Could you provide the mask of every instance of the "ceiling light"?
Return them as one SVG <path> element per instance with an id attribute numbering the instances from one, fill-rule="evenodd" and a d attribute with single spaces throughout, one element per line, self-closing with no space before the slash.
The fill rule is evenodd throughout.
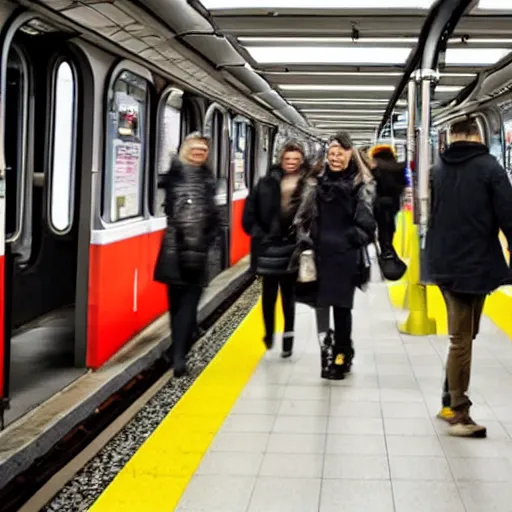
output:
<path id="1" fill-rule="evenodd" d="M 355 76 L 378 77 L 401 76 L 404 74 L 401 72 L 390 71 L 376 72 L 356 72 L 342 71 L 338 72 L 310 71 L 263 71 L 262 74 L 270 76 L 282 75 L 289 76 Z"/>
<path id="2" fill-rule="evenodd" d="M 480 0 L 478 5 L 478 9 L 485 10 L 501 10 L 506 11 L 511 10 L 510 3 L 506 0 Z"/>
<path id="3" fill-rule="evenodd" d="M 335 114 L 317 114 L 313 115 L 307 115 L 308 119 L 346 119 L 355 121 L 360 119 L 361 120 L 380 120 L 382 117 L 382 115 L 362 115 L 340 114 L 341 115 Z"/>
<path id="4" fill-rule="evenodd" d="M 368 65 L 401 65 L 405 63 L 411 51 L 411 47 L 390 47 L 386 48 L 353 46 L 347 47 L 331 47 L 319 46 L 315 47 L 285 46 L 268 47 L 263 45 L 258 47 L 246 47 L 252 58 L 260 64 L 341 64 Z"/>
<path id="5" fill-rule="evenodd" d="M 283 90 L 298 91 L 357 91 L 361 92 L 366 91 L 366 92 L 383 91 L 394 91 L 395 87 L 392 85 L 345 85 L 341 84 L 321 85 L 292 84 L 283 84 L 278 86 Z"/>
<path id="6" fill-rule="evenodd" d="M 342 120 L 338 121 L 334 121 L 322 120 L 317 126 L 329 127 L 342 125 L 342 126 L 355 128 L 360 127 L 364 129 L 368 129 L 378 125 L 378 121 L 370 122 L 366 122 L 360 121 L 362 122 L 346 121 Z"/>
<path id="7" fill-rule="evenodd" d="M 384 99 L 353 98 L 332 98 L 334 99 L 326 98 L 286 98 L 289 103 L 300 105 L 303 104 L 332 105 L 345 105 L 349 106 L 370 105 L 387 105 L 390 100 Z M 399 100 L 396 106 L 404 106 L 408 103 L 404 100 Z"/>
<path id="8" fill-rule="evenodd" d="M 386 111 L 383 109 L 379 110 L 371 109 L 373 110 L 357 109 L 354 110 L 350 109 L 344 109 L 340 110 L 334 109 L 301 109 L 301 112 L 309 115 L 312 114 L 332 113 L 332 114 L 336 113 L 347 114 L 382 114 Z"/>
<path id="9" fill-rule="evenodd" d="M 394 38 L 388 38 L 384 37 L 380 38 L 365 37 L 355 41 L 349 37 L 239 37 L 238 41 L 243 44 L 266 43 L 274 43 L 274 44 L 287 46 L 298 43 L 313 43 L 336 44 L 349 44 L 353 47 L 352 45 L 363 44 L 390 44 L 397 43 L 399 44 L 406 43 L 410 45 L 415 45 L 417 42 L 417 38 L 412 37 Z"/>
<path id="10" fill-rule="evenodd" d="M 403 9 L 426 10 L 431 7 L 433 0 L 387 0 L 384 5 L 382 0 L 344 0 L 342 3 L 338 0 L 294 0 L 293 2 L 286 0 L 201 0 L 202 4 L 208 9 L 212 10 L 233 9 L 314 9 L 334 9 L 338 10 L 355 9 Z"/>
<path id="11" fill-rule="evenodd" d="M 470 37 L 463 43 L 469 44 L 512 44 L 512 38 L 498 38 L 494 39 L 490 38 L 474 38 Z M 455 38 L 450 41 L 453 43 L 462 43 L 461 38 Z"/>
<path id="12" fill-rule="evenodd" d="M 452 78 L 463 77 L 472 78 L 476 76 L 476 73 L 465 73 L 463 72 L 459 73 L 455 72 L 451 72 L 445 73 L 446 72 L 442 72 L 438 75 L 442 78 Z"/>
<path id="13" fill-rule="evenodd" d="M 493 65 L 507 55 L 512 50 L 501 48 L 455 48 L 446 50 L 446 56 L 445 61 L 447 66 L 461 66 L 465 65 L 478 66 L 486 66 Z"/>
<path id="14" fill-rule="evenodd" d="M 436 91 L 439 92 L 456 92 L 462 89 L 463 88 L 462 86 L 448 85 L 439 85 L 437 86 L 436 87 Z"/>

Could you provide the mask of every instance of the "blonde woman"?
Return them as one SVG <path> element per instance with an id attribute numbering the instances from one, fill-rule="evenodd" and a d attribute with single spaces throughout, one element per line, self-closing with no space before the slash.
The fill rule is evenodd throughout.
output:
<path id="1" fill-rule="evenodd" d="M 365 247 L 374 240 L 376 226 L 373 214 L 373 202 L 375 194 L 375 184 L 366 160 L 353 145 L 351 138 L 347 133 L 340 133 L 328 140 L 327 163 L 323 172 L 316 180 L 310 180 L 304 190 L 301 203 L 295 221 L 299 242 L 302 250 L 309 244 L 315 251 L 317 270 L 316 296 L 312 302 L 316 307 L 317 327 L 322 356 L 322 379 L 341 380 L 350 370 L 355 353 L 352 340 L 352 310 L 356 287 L 364 288 L 369 279 L 369 263 Z M 334 332 L 330 328 L 330 316 L 332 308 L 334 319 Z"/>
<path id="2" fill-rule="evenodd" d="M 216 183 L 213 174 L 207 164 L 209 149 L 208 140 L 196 131 L 185 138 L 178 158 L 173 159 L 170 169 L 161 185 L 165 190 L 165 210 L 167 217 L 167 225 L 155 270 L 155 280 L 167 285 L 172 336 L 172 344 L 168 356 L 173 362 L 175 376 L 180 377 L 186 374 L 185 358 L 192 344 L 196 320 L 196 314 L 203 288 L 207 285 L 208 275 L 208 252 L 216 237 L 220 226 L 220 215 L 215 202 Z"/>

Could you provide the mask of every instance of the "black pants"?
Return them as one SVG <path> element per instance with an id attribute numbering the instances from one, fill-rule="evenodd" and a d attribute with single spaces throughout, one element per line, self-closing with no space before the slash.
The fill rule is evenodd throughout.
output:
<path id="1" fill-rule="evenodd" d="M 335 335 L 334 344 L 334 355 L 343 354 L 350 358 L 354 356 L 353 343 L 351 338 L 352 326 L 352 309 L 333 306 L 334 326 Z M 330 307 L 316 308 L 317 330 L 319 336 L 328 332 L 330 328 Z"/>
<path id="2" fill-rule="evenodd" d="M 265 328 L 265 340 L 271 342 L 275 329 L 275 307 L 279 288 L 281 292 L 282 304 L 284 319 L 284 333 L 290 335 L 294 332 L 295 309 L 295 298 L 296 274 L 284 274 L 275 276 L 271 275 L 262 277 L 262 305 Z"/>
<path id="3" fill-rule="evenodd" d="M 173 361 L 173 365 L 175 369 L 181 369 L 185 367 L 185 358 L 193 343 L 193 339 L 194 331 L 197 327 L 197 311 L 202 292 L 202 287 L 195 285 L 168 285 L 168 293 L 172 340 L 171 352 Z"/>
<path id="4" fill-rule="evenodd" d="M 396 230 L 395 217 L 398 211 L 391 205 L 382 205 L 375 209 L 375 217 L 378 229 L 378 240 L 380 249 L 383 254 L 393 249 L 393 238 Z"/>

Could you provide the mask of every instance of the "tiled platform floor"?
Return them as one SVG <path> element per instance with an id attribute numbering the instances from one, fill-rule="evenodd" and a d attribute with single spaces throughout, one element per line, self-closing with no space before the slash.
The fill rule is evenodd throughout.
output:
<path id="1" fill-rule="evenodd" d="M 396 328 L 397 313 L 390 307 L 384 283 L 374 283 L 368 294 L 358 294 L 354 315 L 354 338 L 357 352 L 353 374 L 344 381 L 335 384 L 322 381 L 319 376 L 319 355 L 313 312 L 305 308 L 298 308 L 296 349 L 292 360 L 282 361 L 279 357 L 279 346 L 266 355 L 203 460 L 176 510 L 183 512 L 422 512 L 512 512 L 512 342 L 485 318 L 474 351 L 471 396 L 474 402 L 474 418 L 488 426 L 488 438 L 484 440 L 450 438 L 445 433 L 445 425 L 434 417 L 439 407 L 443 362 L 447 344 L 446 337 L 416 338 L 400 335 Z"/>

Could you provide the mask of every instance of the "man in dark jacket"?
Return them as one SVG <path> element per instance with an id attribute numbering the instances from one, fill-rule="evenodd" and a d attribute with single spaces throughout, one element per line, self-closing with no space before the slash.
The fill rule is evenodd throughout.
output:
<path id="1" fill-rule="evenodd" d="M 486 428 L 474 423 L 469 414 L 471 402 L 467 395 L 470 379 L 472 343 L 477 333 L 486 295 L 501 285 L 509 272 L 498 236 L 500 228 L 504 233 L 510 246 L 512 239 L 512 187 L 504 170 L 481 141 L 478 125 L 474 120 L 467 119 L 453 124 L 451 128 L 451 144 L 440 157 L 440 161 L 434 168 L 431 183 L 431 214 L 426 249 L 431 280 L 440 287 L 447 307 L 450 343 L 446 372 L 453 416 L 444 418 L 451 424 L 449 433 L 454 436 L 469 437 L 486 437 Z"/>

